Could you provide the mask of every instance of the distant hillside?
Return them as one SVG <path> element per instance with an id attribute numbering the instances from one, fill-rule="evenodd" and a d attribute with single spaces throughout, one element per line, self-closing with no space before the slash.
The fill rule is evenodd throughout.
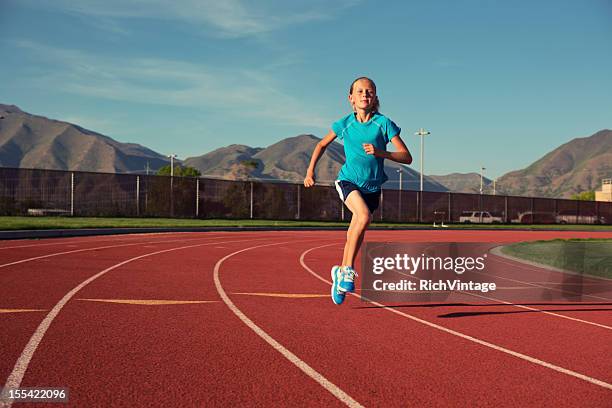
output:
<path id="1" fill-rule="evenodd" d="M 612 131 L 607 129 L 598 132 L 589 137 L 577 138 L 555 149 L 524 169 L 510 172 L 499 178 L 497 184 L 506 192 L 512 195 L 568 198 L 573 194 L 585 191 L 592 191 L 600 187 L 601 179 L 612 178 Z"/>
<path id="2" fill-rule="evenodd" d="M 0 104 L 0 166 L 121 173 L 130 172 L 143 172 L 148 163 L 153 171 L 169 163 L 166 157 L 141 145 L 129 143 L 121 143 L 111 138 L 73 124 L 27 113 L 15 106 Z M 606 129 L 587 137 L 575 139 L 555 149 L 524 169 L 510 172 L 497 179 L 496 188 L 498 194 L 568 198 L 573 194 L 598 189 L 603 178 L 612 178 L 612 131 Z M 255 148 L 243 145 L 230 145 L 200 156 L 188 158 L 183 164 L 199 169 L 202 174 L 230 179 L 240 179 L 249 175 L 253 178 L 299 182 L 303 180 L 314 147 L 320 139 L 312 135 L 301 135 L 284 139 L 265 148 Z M 448 175 L 424 176 L 424 189 L 428 191 L 448 191 L 478 193 L 480 188 L 480 175 L 476 173 L 461 174 L 453 173 Z M 333 142 L 318 163 L 316 176 L 319 183 L 332 183 L 345 160 L 343 145 Z M 398 169 L 402 169 L 402 189 L 419 190 L 419 173 L 411 168 L 386 160 L 385 167 L 388 177 L 387 188 L 399 188 Z M 492 193 L 491 180 L 484 178 L 485 194 Z"/>
<path id="3" fill-rule="evenodd" d="M 449 191 L 465 193 L 480 193 L 480 174 L 476 173 L 453 173 L 446 175 L 430 175 L 429 178 L 446 187 Z M 493 190 L 493 181 L 483 176 L 483 190 L 485 194 L 492 194 Z M 495 191 L 499 194 L 501 191 Z"/>
<path id="4" fill-rule="evenodd" d="M 188 158 L 184 161 L 184 165 L 196 168 L 204 175 L 211 175 L 223 177 L 230 177 L 230 173 L 235 174 L 238 167 L 241 162 L 251 159 L 253 155 L 263 149 L 259 148 L 253 148 L 243 145 L 234 144 L 223 148 L 220 148 L 201 156 Z"/>
<path id="5" fill-rule="evenodd" d="M 203 175 L 213 175 L 233 179 L 238 178 L 241 162 L 250 161 L 256 163 L 257 167 L 250 172 L 251 176 L 260 179 L 277 179 L 298 182 L 302 182 L 306 173 L 314 147 L 321 139 L 311 135 L 301 135 L 284 139 L 264 149 L 253 149 L 246 146 L 231 145 L 201 156 L 186 159 L 185 164 L 199 169 Z M 317 182 L 324 183 L 331 183 L 335 180 L 340 169 L 345 160 L 344 149 L 341 144 L 334 142 L 329 146 L 317 164 L 316 175 Z M 391 188 L 399 188 L 399 174 L 397 170 L 402 168 L 402 189 L 419 190 L 419 173 L 408 167 L 386 160 L 385 165 L 385 171 L 389 178 L 386 187 Z M 424 189 L 430 191 L 448 191 L 445 187 L 425 176 L 424 181 Z M 218 157 L 228 157 L 223 165 L 219 165 Z M 256 152 L 249 156 L 247 152 Z"/>
<path id="6" fill-rule="evenodd" d="M 0 162 L 0 166 L 10 167 L 34 168 L 104 172 L 130 172 L 143 171 L 148 162 L 152 170 L 167 164 L 167 158 L 141 145 L 129 143 L 121 143 L 101 134 L 83 128 L 73 124 L 30 114 L 23 111 L 16 106 L 0 104 Z"/>

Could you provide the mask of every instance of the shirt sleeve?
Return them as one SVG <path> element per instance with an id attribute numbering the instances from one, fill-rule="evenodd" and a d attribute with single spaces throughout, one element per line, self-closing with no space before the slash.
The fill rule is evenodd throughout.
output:
<path id="1" fill-rule="evenodd" d="M 387 118 L 386 125 L 386 129 L 385 136 L 387 144 L 393 137 L 394 137 L 400 134 L 401 130 L 401 128 L 396 125 L 391 119 Z"/>
<path id="2" fill-rule="evenodd" d="M 332 129 L 336 135 L 340 140 L 342 140 L 344 135 L 343 132 L 346 126 L 345 125 L 345 121 L 344 119 L 340 119 L 332 124 Z"/>

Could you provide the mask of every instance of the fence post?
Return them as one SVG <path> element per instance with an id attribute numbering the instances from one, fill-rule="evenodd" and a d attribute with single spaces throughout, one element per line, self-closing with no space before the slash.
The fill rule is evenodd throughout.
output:
<path id="1" fill-rule="evenodd" d="M 417 191 L 417 212 L 419 216 L 419 222 L 423 222 L 423 192 L 421 191 Z"/>
<path id="2" fill-rule="evenodd" d="M 448 208 L 447 215 L 448 213 L 447 222 L 451 223 L 451 217 L 452 199 L 452 192 L 449 191 L 448 194 Z"/>
<path id="3" fill-rule="evenodd" d="M 401 186 L 400 184 L 400 188 L 398 191 L 398 220 L 401 220 L 402 210 L 401 211 L 402 203 L 402 191 Z"/>
<path id="4" fill-rule="evenodd" d="M 301 208 L 301 193 L 300 184 L 297 184 L 297 215 L 296 219 L 299 220 L 300 220 L 301 213 L 300 215 Z"/>
<path id="5" fill-rule="evenodd" d="M 200 193 L 199 182 L 199 178 L 196 178 L 196 218 L 200 217 L 199 216 L 199 205 Z"/>
<path id="6" fill-rule="evenodd" d="M 71 172 L 71 191 L 70 208 L 70 212 L 71 216 L 74 216 L 74 172 Z"/>
<path id="7" fill-rule="evenodd" d="M 253 183 L 251 180 L 250 185 L 250 219 L 253 219 Z"/>
<path id="8" fill-rule="evenodd" d="M 383 221 L 384 221 L 384 216 L 383 212 L 384 204 L 384 191 L 381 187 L 380 203 L 379 201 L 380 207 L 380 220 Z"/>
<path id="9" fill-rule="evenodd" d="M 416 198 L 417 198 L 416 213 L 416 217 L 418 222 L 421 222 L 421 214 L 422 212 L 420 207 L 421 205 L 421 199 L 422 191 L 417 191 Z"/>
<path id="10" fill-rule="evenodd" d="M 509 222 L 508 213 L 508 196 L 505 196 L 505 200 L 504 217 L 504 223 L 508 223 Z"/>
<path id="11" fill-rule="evenodd" d="M 173 183 L 173 176 L 171 173 L 170 180 L 170 215 L 172 219 L 174 216 L 174 194 Z"/>
<path id="12" fill-rule="evenodd" d="M 141 177 L 137 176 L 136 181 L 136 215 L 138 216 L 140 215 L 139 206 L 139 202 L 140 184 L 140 178 Z"/>

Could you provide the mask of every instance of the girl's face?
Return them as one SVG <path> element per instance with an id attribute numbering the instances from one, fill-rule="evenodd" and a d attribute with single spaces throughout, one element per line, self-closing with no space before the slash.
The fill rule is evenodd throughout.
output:
<path id="1" fill-rule="evenodd" d="M 375 88 L 371 82 L 365 79 L 361 79 L 354 83 L 351 94 L 349 94 L 349 101 L 354 108 L 356 109 L 368 111 L 373 107 L 377 99 L 376 94 Z"/>

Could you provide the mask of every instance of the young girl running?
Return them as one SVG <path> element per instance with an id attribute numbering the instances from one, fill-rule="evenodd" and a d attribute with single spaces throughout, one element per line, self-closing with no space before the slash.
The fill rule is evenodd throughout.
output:
<path id="1" fill-rule="evenodd" d="M 388 178 L 384 172 L 383 159 L 389 159 L 401 163 L 410 164 L 413 158 L 400 137 L 400 128 L 391 120 L 378 112 L 379 101 L 376 95 L 376 86 L 370 78 L 360 77 L 350 85 L 348 99 L 354 111 L 332 124 L 332 129 L 315 147 L 304 181 L 305 188 L 315 185 L 315 167 L 326 148 L 337 137 L 344 141 L 344 148 L 346 159 L 335 183 L 340 198 L 352 213 L 341 265 L 332 266 L 331 273 L 333 284 L 331 290 L 331 296 L 334 303 L 338 305 L 344 302 L 346 292 L 353 292 L 356 273 L 353 267 L 356 257 L 364 238 L 365 232 L 372 219 L 372 214 L 379 206 L 381 186 Z M 386 146 L 390 141 L 397 151 L 391 152 L 386 150 Z"/>

